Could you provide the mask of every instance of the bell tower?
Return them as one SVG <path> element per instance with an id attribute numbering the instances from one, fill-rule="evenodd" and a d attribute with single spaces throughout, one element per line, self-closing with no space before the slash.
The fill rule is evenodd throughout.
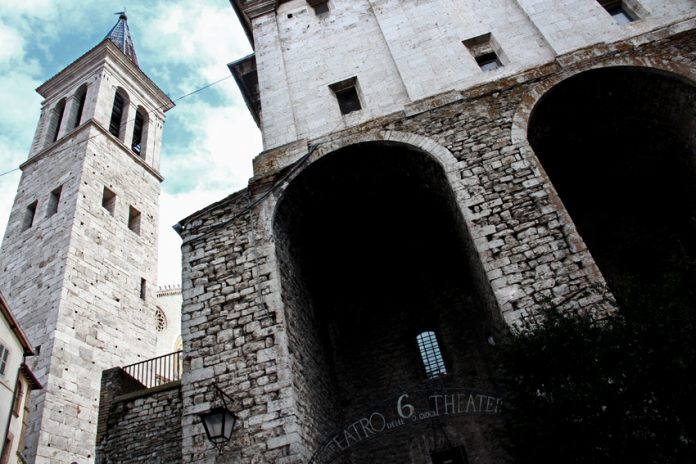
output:
<path id="1" fill-rule="evenodd" d="M 21 165 L 22 175 L 0 253 L 0 286 L 39 355 L 27 361 L 45 388 L 32 396 L 24 454 L 29 462 L 94 462 L 101 370 L 145 360 L 155 354 L 155 301 L 157 277 L 158 205 L 162 177 L 159 173 L 161 135 L 166 112 L 175 105 L 139 68 L 125 13 L 121 16 L 104 40 L 36 89 L 44 97 L 41 114 L 27 161 Z"/>

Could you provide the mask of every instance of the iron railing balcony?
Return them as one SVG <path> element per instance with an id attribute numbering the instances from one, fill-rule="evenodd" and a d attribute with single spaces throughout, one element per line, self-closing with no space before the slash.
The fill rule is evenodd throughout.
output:
<path id="1" fill-rule="evenodd" d="M 146 388 L 151 388 L 164 385 L 181 380 L 182 370 L 182 351 L 178 351 L 130 365 L 122 367 L 125 372 L 139 382 Z"/>

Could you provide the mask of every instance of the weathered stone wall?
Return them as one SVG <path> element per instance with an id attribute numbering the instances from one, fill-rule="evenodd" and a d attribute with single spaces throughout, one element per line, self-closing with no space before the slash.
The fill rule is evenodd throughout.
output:
<path id="1" fill-rule="evenodd" d="M 292 372 L 293 387 L 297 401 L 298 422 L 307 426 L 301 428 L 300 433 L 304 442 L 318 445 L 315 440 L 334 431 L 341 418 L 340 407 L 334 379 L 336 373 L 325 348 L 314 308 L 314 305 L 302 266 L 298 261 L 297 250 L 299 246 L 290 234 L 287 224 L 295 216 L 302 215 L 302 205 L 295 204 L 283 210 L 274 222 L 274 233 L 284 307 L 290 363 L 288 367 Z"/>
<path id="2" fill-rule="evenodd" d="M 603 278 L 526 140 L 526 124 L 535 102 L 549 89 L 567 77 L 595 67 L 623 65 L 646 66 L 671 71 L 693 79 L 693 59 L 696 42 L 693 19 L 642 36 L 561 56 L 552 62 L 501 80 L 407 104 L 402 111 L 313 140 L 303 151 L 301 143 L 262 153 L 255 163 L 256 175 L 248 188 L 183 221 L 184 348 L 190 366 L 182 382 L 184 409 L 184 461 L 215 462 L 215 457 L 207 451 L 202 428 L 193 415 L 210 406 L 213 381 L 238 401 L 235 407 L 243 421 L 223 459 L 244 462 L 304 463 L 313 450 L 322 417 L 311 417 L 300 405 L 309 397 L 320 402 L 314 412 L 329 409 L 333 398 L 320 399 L 330 390 L 302 391 L 299 379 L 318 375 L 301 371 L 321 364 L 304 361 L 294 347 L 314 343 L 310 332 L 305 340 L 300 330 L 314 324 L 310 321 L 288 320 L 307 302 L 302 290 L 297 291 L 292 263 L 283 268 L 278 261 L 292 252 L 293 243 L 277 244 L 286 237 L 273 234 L 274 211 L 288 184 L 306 167 L 339 149 L 363 142 L 387 142 L 426 153 L 436 159 L 443 167 L 475 251 L 471 259 L 483 269 L 479 278 L 490 287 L 491 301 L 508 324 L 513 324 L 547 303 L 569 308 L 603 310 L 613 308 L 611 298 L 605 291 Z M 444 327 L 445 338 L 457 338 L 455 313 Z M 427 443 L 416 440 L 413 446 L 427 448 Z M 272 194 L 261 196 L 273 184 Z"/>
<path id="3" fill-rule="evenodd" d="M 98 423 L 96 441 L 98 447 L 107 432 L 109 413 L 112 404 L 117 397 L 142 390 L 147 389 L 143 384 L 128 374 L 120 368 L 121 367 L 117 367 L 106 370 L 102 373 L 100 394 Z"/>
<path id="4" fill-rule="evenodd" d="M 139 463 L 158 464 L 175 464 L 183 462 L 181 456 L 181 419 L 182 407 L 180 386 L 178 382 L 164 386 L 148 389 L 115 397 L 110 407 L 107 422 L 107 431 L 98 447 L 96 463 L 101 464 Z"/>
<path id="5" fill-rule="evenodd" d="M 203 234 L 183 245 L 187 258 L 183 261 L 184 274 L 191 277 L 183 279 L 184 307 L 182 317 L 182 332 L 186 357 L 182 382 L 184 443 L 184 462 L 210 462 L 216 456 L 210 449 L 197 413 L 207 410 L 213 398 L 215 384 L 235 399 L 234 409 L 240 419 L 240 428 L 248 429 L 250 433 L 236 434 L 227 456 L 245 462 L 274 462 L 288 455 L 288 446 L 299 441 L 294 408 L 294 394 L 291 387 L 292 379 L 289 373 L 286 335 L 283 329 L 285 316 L 278 312 L 279 282 L 276 269 L 264 263 L 274 260 L 269 224 L 270 212 L 265 209 L 254 209 L 253 222 L 244 211 L 247 204 L 256 200 L 261 193 L 250 197 L 246 191 L 234 195 L 227 201 L 208 207 L 205 219 L 195 222 Z"/>

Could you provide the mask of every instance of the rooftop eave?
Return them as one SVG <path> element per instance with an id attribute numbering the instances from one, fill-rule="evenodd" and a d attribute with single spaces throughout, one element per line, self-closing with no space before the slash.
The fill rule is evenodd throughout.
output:
<path id="1" fill-rule="evenodd" d="M 243 27 L 253 49 L 254 47 L 252 20 L 255 18 L 271 12 L 275 11 L 280 4 L 287 2 L 291 0 L 229 0 Z"/>
<path id="2" fill-rule="evenodd" d="M 254 53 L 228 64 L 228 68 L 232 74 L 245 101 L 246 105 L 258 127 L 260 127 L 261 107 L 258 85 L 258 77 L 256 74 L 256 63 Z M 245 76 L 252 75 L 255 77 L 252 86 Z"/>
<path id="3" fill-rule="evenodd" d="M 33 373 L 29 367 L 23 362 L 20 367 L 20 374 L 23 375 L 29 384 L 31 390 L 36 390 L 44 388 L 41 383 Z"/>
<path id="4" fill-rule="evenodd" d="M 32 356 L 35 354 L 27 336 L 23 331 L 10 309 L 9 305 L 0 291 L 0 312 L 4 317 L 7 323 L 22 347 L 26 356 Z"/>

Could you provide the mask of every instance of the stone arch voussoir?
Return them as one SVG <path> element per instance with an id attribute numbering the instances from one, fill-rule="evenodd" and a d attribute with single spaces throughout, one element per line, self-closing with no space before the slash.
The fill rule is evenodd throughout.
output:
<path id="1" fill-rule="evenodd" d="M 458 161 L 448 149 L 427 137 L 409 132 L 381 130 L 357 135 L 352 135 L 321 144 L 310 150 L 310 155 L 301 168 L 292 173 L 278 190 L 276 196 L 275 209 L 288 186 L 305 169 L 313 163 L 322 158 L 343 148 L 363 143 L 380 142 L 403 145 L 405 148 L 420 152 L 430 157 L 439 163 L 442 167 L 459 205 L 469 197 L 464 185 L 460 181 L 458 173 Z M 473 234 L 475 226 L 471 220 L 469 212 L 460 206 L 461 211 L 468 230 Z M 275 218 L 275 210 L 272 216 Z"/>

